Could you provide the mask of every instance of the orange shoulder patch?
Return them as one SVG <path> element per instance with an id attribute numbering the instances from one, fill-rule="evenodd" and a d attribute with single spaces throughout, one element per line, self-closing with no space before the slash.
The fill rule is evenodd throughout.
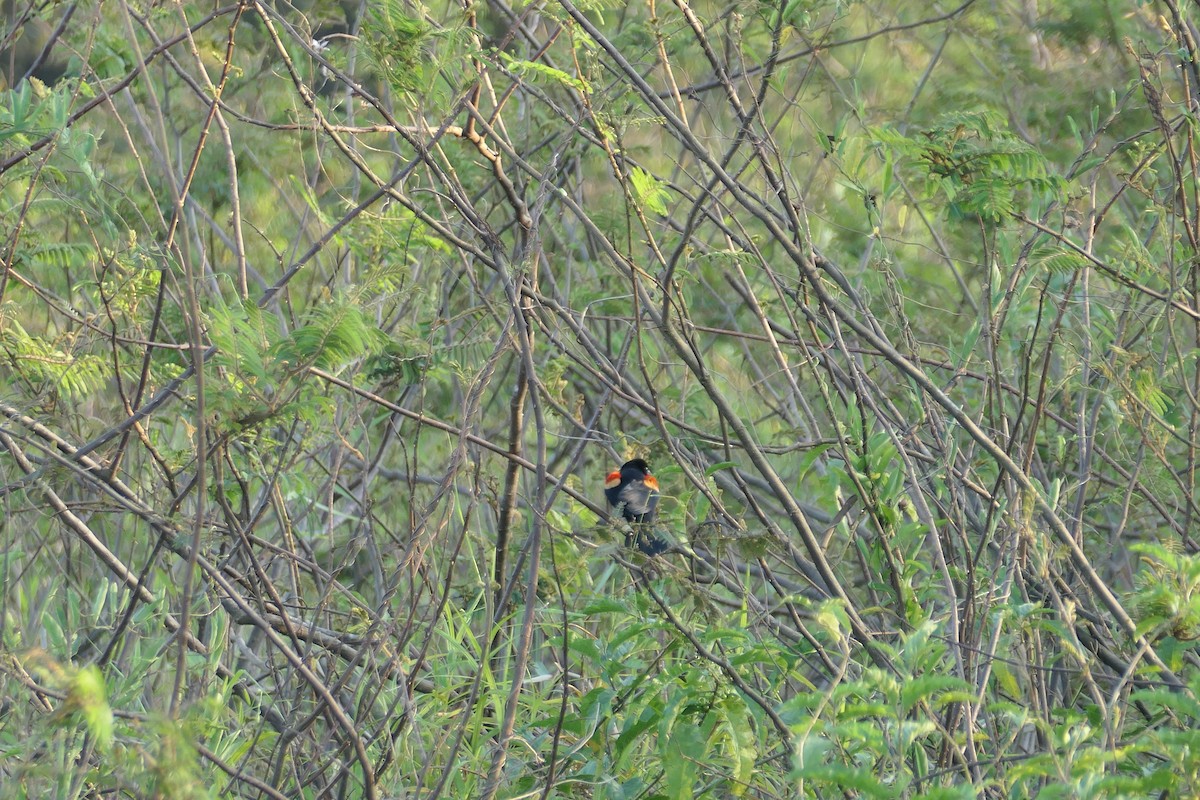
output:
<path id="1" fill-rule="evenodd" d="M 621 478 L 619 470 L 609 474 L 606 478 L 605 484 L 606 488 L 613 488 L 620 484 Z"/>
<path id="2" fill-rule="evenodd" d="M 645 485 L 651 489 L 655 490 L 659 490 L 659 485 L 657 479 L 652 475 L 647 475 L 644 480 Z"/>

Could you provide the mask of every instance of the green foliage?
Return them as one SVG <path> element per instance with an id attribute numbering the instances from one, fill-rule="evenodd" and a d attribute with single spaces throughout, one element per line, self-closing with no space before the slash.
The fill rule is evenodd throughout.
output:
<path id="1" fill-rule="evenodd" d="M 312 366 L 325 370 L 336 370 L 350 361 L 364 357 L 378 350 L 387 340 L 358 306 L 336 302 L 315 311 L 311 321 L 299 327 L 275 346 L 272 353 L 282 369 L 291 371 Z"/>
<path id="2" fill-rule="evenodd" d="M 0 349 L 8 370 L 7 384 L 17 383 L 28 397 L 43 397 L 48 393 L 53 396 L 60 395 L 77 400 L 99 389 L 107 379 L 108 363 L 99 355 L 76 351 L 73 335 L 63 335 L 49 341 L 29 335 L 21 324 L 11 316 L 0 315 Z"/>
<path id="3" fill-rule="evenodd" d="M 504 61 L 507 68 L 517 75 L 533 75 L 542 77 L 566 87 L 585 93 L 592 92 L 591 88 L 585 80 L 573 77 L 564 71 L 551 67 L 539 62 L 516 59 L 501 51 L 498 56 Z"/>
<path id="4" fill-rule="evenodd" d="M 0 94 L 0 153 L 28 145 L 41 136 L 60 131 L 65 127 L 69 108 L 69 95 L 63 92 L 55 92 L 45 99 L 44 92 L 36 92 L 33 82 L 25 82 L 15 89 L 11 89 Z"/>
<path id="5" fill-rule="evenodd" d="M 1189 641 L 1200 638 L 1200 558 L 1173 552 L 1163 545 L 1147 543 L 1132 544 L 1129 550 L 1140 555 L 1143 569 L 1138 572 L 1135 592 L 1130 599 L 1130 612 L 1136 615 L 1140 632 L 1155 638 L 1168 634 L 1176 639 Z"/>
<path id="6" fill-rule="evenodd" d="M 195 732 L 190 725 L 164 719 L 155 719 L 149 727 L 153 745 L 146 762 L 147 768 L 144 778 L 147 786 L 156 796 L 178 798 L 182 800 L 203 800 L 216 796 L 208 785 L 192 740 Z"/>
<path id="7" fill-rule="evenodd" d="M 1054 274 L 1069 274 L 1090 266 L 1087 258 L 1076 250 L 1063 247 L 1044 246 L 1037 249 L 1030 255 L 1030 262 L 1036 264 L 1043 269 Z"/>
<path id="8" fill-rule="evenodd" d="M 652 175 L 639 167 L 635 167 L 630 173 L 630 181 L 635 200 L 638 204 L 654 214 L 667 214 L 667 204 L 671 196 L 670 191 Z"/>
<path id="9" fill-rule="evenodd" d="M 860 678 L 837 685 L 830 692 L 797 697 L 788 703 L 789 722 L 797 734 L 792 776 L 801 792 L 818 792 L 848 785 L 870 797 L 924 796 L 907 793 L 927 780 L 925 764 L 937 735 L 937 727 L 928 714 L 972 699 L 971 684 L 951 674 L 952 666 L 946 659 L 948 648 L 934 635 L 939 633 L 938 626 L 927 621 L 903 640 L 894 653 L 895 674 L 869 668 Z M 923 751 L 923 758 L 911 758 L 912 754 Z M 877 776 L 888 776 L 885 783 Z"/>
<path id="10" fill-rule="evenodd" d="M 422 86 L 428 73 L 427 62 L 433 29 L 426 22 L 411 15 L 405 3 L 400 0 L 382 0 L 367 5 L 361 35 L 365 50 L 373 65 L 397 91 L 410 91 Z"/>
<path id="11" fill-rule="evenodd" d="M 308 321 L 286 335 L 280 334 L 281 322 L 277 317 L 251 304 L 216 305 L 210 313 L 209 333 L 216 351 L 213 361 L 220 368 L 220 380 L 210 390 L 210 406 L 232 431 L 251 426 L 281 414 L 297 413 L 315 424 L 323 415 L 324 404 L 315 396 L 301 391 L 309 386 L 309 367 L 336 372 L 350 362 L 367 360 L 383 352 L 389 340 L 360 308 L 346 299 L 332 301 L 314 310 Z"/>
<path id="12" fill-rule="evenodd" d="M 1037 149 L 1012 133 L 993 112 L 947 112 L 934 125 L 915 136 L 906 136 L 893 129 L 879 128 L 873 131 L 876 144 L 889 158 L 917 169 L 929 190 L 939 192 L 944 198 L 949 219 L 961 220 L 977 218 L 988 224 L 1000 224 L 1029 208 L 1036 209 L 1065 197 L 1065 182 L 1051 172 L 1045 159 Z"/>

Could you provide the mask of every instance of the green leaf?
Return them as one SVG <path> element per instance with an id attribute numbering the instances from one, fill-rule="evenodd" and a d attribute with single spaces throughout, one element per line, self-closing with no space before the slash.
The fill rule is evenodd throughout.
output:
<path id="1" fill-rule="evenodd" d="M 726 751 L 734 761 L 733 780 L 730 790 L 734 796 L 742 796 L 748 788 L 755 771 L 755 766 L 758 755 L 757 741 L 749 712 L 740 696 L 725 698 L 713 708 L 720 715 L 722 727 L 726 735 L 725 742 Z"/>
<path id="2" fill-rule="evenodd" d="M 65 708 L 75 710 L 83 720 L 89 732 L 95 739 L 97 745 L 102 752 L 111 749 L 114 733 L 114 719 L 112 710 L 108 703 L 103 675 L 97 665 L 89 665 L 76 671 L 71 680 Z"/>
<path id="3" fill-rule="evenodd" d="M 902 709 L 907 713 L 923 700 L 934 700 L 935 708 L 954 699 L 971 699 L 971 685 L 956 676 L 946 675 L 927 674 L 903 682 L 900 693 Z"/>
<path id="4" fill-rule="evenodd" d="M 584 80 L 573 76 L 559 69 L 554 68 L 544 63 L 514 58 L 502 50 L 499 54 L 509 69 L 519 75 L 530 73 L 548 78 L 559 84 L 586 94 L 592 91 L 591 86 Z"/>
<path id="5" fill-rule="evenodd" d="M 703 733 L 697 726 L 690 724 L 680 724 L 672 727 L 662 754 L 664 774 L 665 796 L 673 800 L 688 800 L 694 796 L 695 783 L 697 779 L 700 765 L 705 763 L 708 750 Z"/>
<path id="6" fill-rule="evenodd" d="M 628 613 L 629 609 L 628 604 L 618 600 L 610 598 L 598 598 L 593 600 L 581 609 L 581 613 L 587 616 L 595 616 L 603 614 L 618 613 L 622 614 Z"/>
<path id="7" fill-rule="evenodd" d="M 896 792 L 872 776 L 867 769 L 837 765 L 815 765 L 802 767 L 794 771 L 793 777 L 813 781 L 821 785 L 843 792 L 848 789 L 855 790 L 869 797 L 887 800 L 897 796 Z"/>
<path id="8" fill-rule="evenodd" d="M 634 167 L 630 173 L 630 182 L 635 200 L 638 204 L 653 213 L 662 215 L 667 213 L 667 202 L 671 197 L 671 193 L 667 187 L 648 172 L 639 167 Z"/>

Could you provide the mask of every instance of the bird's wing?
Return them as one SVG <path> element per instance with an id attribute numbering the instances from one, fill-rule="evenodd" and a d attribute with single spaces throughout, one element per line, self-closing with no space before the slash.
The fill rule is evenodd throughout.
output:
<path id="1" fill-rule="evenodd" d="M 619 500 L 625 504 L 625 509 L 627 513 L 637 517 L 647 517 L 654 514 L 660 495 L 657 480 L 652 475 L 648 475 L 643 478 L 629 481 L 620 492 Z"/>

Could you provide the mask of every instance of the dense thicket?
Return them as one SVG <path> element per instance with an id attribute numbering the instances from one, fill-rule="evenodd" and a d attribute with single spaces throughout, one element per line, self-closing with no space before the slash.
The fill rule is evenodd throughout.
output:
<path id="1" fill-rule="evenodd" d="M 1106 0 L 925 2 L 604 0 L 161 3 L 7 0 L 0 9 L 0 571 L 0 795 L 7 797 L 616 798 L 757 797 L 1179 797 L 1200 794 L 1200 672 L 1194 642 L 1200 634 L 1200 187 L 1196 181 L 1200 72 L 1192 4 Z M 604 507 L 604 475 L 634 456 L 648 459 L 664 488 L 654 532 L 672 551 L 650 559 L 631 549 Z"/>

